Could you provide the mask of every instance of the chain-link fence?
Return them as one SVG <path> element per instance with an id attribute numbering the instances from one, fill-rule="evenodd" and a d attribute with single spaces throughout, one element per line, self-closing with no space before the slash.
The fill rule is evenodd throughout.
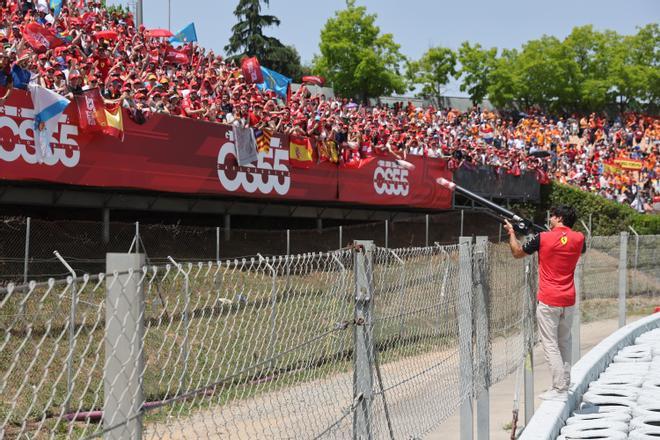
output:
<path id="1" fill-rule="evenodd" d="M 28 279 L 46 281 L 49 277 L 60 278 L 67 276 L 67 271 L 54 255 L 57 250 L 78 273 L 98 273 L 105 270 L 105 253 L 139 251 L 146 254 L 148 265 L 166 265 L 168 256 L 183 260 L 209 260 L 214 261 L 256 256 L 291 255 L 312 252 L 326 252 L 339 249 L 358 239 L 373 240 L 377 246 L 397 248 L 415 246 L 427 246 L 437 242 L 445 244 L 456 243 L 460 235 L 487 234 L 494 243 L 502 236 L 501 226 L 493 220 L 483 221 L 483 213 L 453 211 L 435 215 L 422 215 L 408 220 L 371 222 L 313 229 L 270 230 L 250 229 L 238 227 L 229 230 L 221 227 L 137 223 L 49 220 L 16 217 L 0 219 L 0 287 L 10 282 L 25 283 Z"/>
<path id="2" fill-rule="evenodd" d="M 172 258 L 146 265 L 143 254 L 109 254 L 102 264 L 108 269 L 97 276 L 80 275 L 73 267 L 66 279 L 7 286 L 0 291 L 0 324 L 5 335 L 0 343 L 0 438 L 134 438 L 137 432 L 148 438 L 420 438 L 521 365 L 533 341 L 535 277 L 534 259 L 513 260 L 507 245 L 488 243 L 484 236 L 475 241 L 463 238 L 460 244 L 394 248 L 378 247 L 367 241 L 340 250 L 284 256 L 263 256 L 189 263 L 190 259 Z M 591 250 L 584 256 L 582 276 L 583 307 L 591 301 L 617 300 L 620 277 L 618 267 L 621 237 L 590 239 Z M 649 278 L 634 289 L 632 297 L 652 297 L 658 282 L 654 237 L 638 237 L 637 271 Z M 626 245 L 623 279 L 627 281 L 635 263 Z M 136 245 L 132 231 L 125 233 L 129 248 Z"/>
<path id="3" fill-rule="evenodd" d="M 658 304 L 658 292 L 660 292 L 660 236 L 655 235 L 639 236 L 625 233 L 618 236 L 595 236 L 587 240 L 589 251 L 583 258 L 582 318 L 587 321 L 619 317 L 622 310 L 625 317 L 651 313 Z M 620 297 L 623 293 L 626 308 L 621 309 Z"/>

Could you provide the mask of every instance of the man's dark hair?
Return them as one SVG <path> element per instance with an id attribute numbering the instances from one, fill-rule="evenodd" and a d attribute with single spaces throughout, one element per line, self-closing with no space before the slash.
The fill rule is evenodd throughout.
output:
<path id="1" fill-rule="evenodd" d="M 575 223 L 577 219 L 577 215 L 575 210 L 573 207 L 566 205 L 559 205 L 551 208 L 551 214 L 562 219 L 562 223 L 566 226 L 572 228 Z"/>

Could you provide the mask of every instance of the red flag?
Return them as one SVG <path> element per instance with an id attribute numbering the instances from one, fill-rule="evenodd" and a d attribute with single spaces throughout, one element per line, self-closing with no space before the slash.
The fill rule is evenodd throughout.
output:
<path id="1" fill-rule="evenodd" d="M 87 11 L 89 12 L 86 12 L 80 17 L 82 21 L 85 26 L 89 26 L 93 25 L 96 21 L 96 13 L 91 11 Z"/>
<path id="2" fill-rule="evenodd" d="M 345 162 L 341 165 L 343 168 L 354 169 L 358 169 L 368 164 L 376 158 L 372 156 L 373 157 L 368 157 L 364 158 L 351 160 L 347 162 Z"/>
<path id="3" fill-rule="evenodd" d="M 47 50 L 62 46 L 67 45 L 66 41 L 58 36 L 54 31 L 35 22 L 33 22 L 26 25 L 24 29 L 23 36 L 26 41 L 36 52 L 41 53 L 46 52 Z"/>
<path id="4" fill-rule="evenodd" d="M 98 88 L 94 88 L 89 90 L 84 91 L 82 95 L 75 95 L 74 99 L 78 112 L 79 120 L 79 124 L 81 131 L 96 132 L 104 130 L 107 124 L 103 99 Z"/>
<path id="5" fill-rule="evenodd" d="M 98 40 L 117 40 L 119 35 L 116 31 L 108 30 L 104 30 L 102 31 L 98 31 L 93 34 L 94 38 Z"/>
<path id="6" fill-rule="evenodd" d="M 260 84 L 264 82 L 263 76 L 259 62 L 256 57 L 246 57 L 242 59 L 241 64 L 242 73 L 245 81 L 249 84 Z"/>
<path id="7" fill-rule="evenodd" d="M 311 84 L 319 86 L 323 86 L 325 82 L 325 78 L 318 76 L 303 76 L 302 78 L 302 82 Z"/>
<path id="8" fill-rule="evenodd" d="M 165 56 L 165 60 L 177 64 L 184 64 L 189 63 L 189 58 L 187 54 L 183 51 L 179 51 L 173 48 L 168 48 Z"/>

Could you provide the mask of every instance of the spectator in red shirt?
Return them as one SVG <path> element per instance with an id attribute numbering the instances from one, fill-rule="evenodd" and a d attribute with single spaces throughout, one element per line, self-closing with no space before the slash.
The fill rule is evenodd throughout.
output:
<path id="1" fill-rule="evenodd" d="M 552 388 L 540 396 L 545 400 L 566 400 L 570 381 L 570 336 L 574 311 L 575 297 L 574 272 L 581 254 L 586 251 L 584 235 L 571 229 L 577 219 L 576 211 L 571 206 L 558 206 L 551 209 L 550 231 L 537 234 L 523 245 L 517 240 L 515 230 L 507 220 L 505 227 L 509 236 L 509 243 L 513 257 L 519 259 L 538 251 L 539 276 L 538 291 L 537 318 L 539 333 L 546 359 L 552 371 Z"/>

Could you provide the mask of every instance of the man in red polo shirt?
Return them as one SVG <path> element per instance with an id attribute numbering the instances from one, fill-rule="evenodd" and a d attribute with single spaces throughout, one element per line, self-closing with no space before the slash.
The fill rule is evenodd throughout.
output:
<path id="1" fill-rule="evenodd" d="M 571 229 L 577 219 L 576 211 L 571 206 L 558 206 L 551 209 L 550 231 L 536 234 L 523 245 L 517 239 L 513 227 L 507 221 L 505 227 L 509 235 L 509 244 L 514 257 L 519 259 L 538 251 L 539 272 L 538 303 L 536 313 L 539 333 L 545 356 L 552 373 L 552 388 L 540 396 L 543 400 L 565 400 L 570 382 L 570 335 L 574 311 L 575 297 L 574 272 L 580 256 L 586 251 L 585 238 L 582 234 Z"/>

